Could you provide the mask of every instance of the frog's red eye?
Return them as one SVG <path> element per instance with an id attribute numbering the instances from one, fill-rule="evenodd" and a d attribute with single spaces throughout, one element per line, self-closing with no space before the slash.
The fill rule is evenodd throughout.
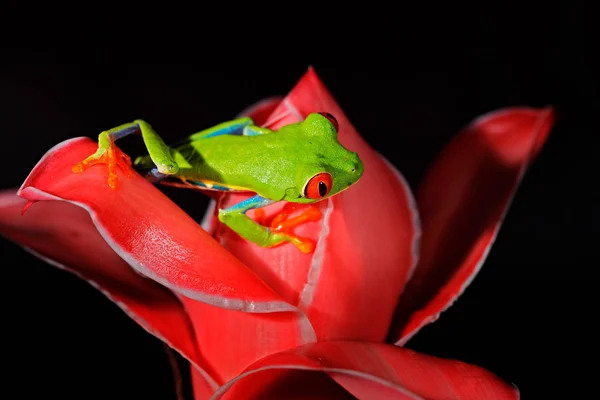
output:
<path id="1" fill-rule="evenodd" d="M 332 183 L 332 178 L 330 174 L 326 172 L 322 172 L 315 175 L 311 178 L 309 180 L 305 186 L 304 191 L 304 196 L 309 199 L 320 199 L 326 196 L 330 192 Z"/>
<path id="2" fill-rule="evenodd" d="M 339 125 L 338 122 L 334 116 L 326 112 L 319 112 L 319 114 L 323 116 L 329 120 L 333 125 L 335 127 L 336 133 L 339 129 Z"/>

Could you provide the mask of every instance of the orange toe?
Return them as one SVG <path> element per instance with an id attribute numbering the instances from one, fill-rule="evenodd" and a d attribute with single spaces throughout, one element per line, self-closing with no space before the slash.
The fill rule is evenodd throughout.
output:
<path id="1" fill-rule="evenodd" d="M 294 217 L 283 220 L 278 218 L 281 214 L 277 215 L 271 223 L 271 228 L 275 230 L 286 231 L 293 230 L 294 228 L 307 222 L 318 221 L 321 217 L 321 213 L 319 209 L 314 205 L 310 205 L 298 215 Z M 290 214 L 286 214 L 285 217 L 286 217 Z"/>
<path id="2" fill-rule="evenodd" d="M 277 226 L 283 221 L 291 214 L 298 209 L 299 205 L 298 203 L 287 202 L 277 215 L 275 215 L 268 224 L 272 227 L 276 227 Z"/>
<path id="3" fill-rule="evenodd" d="M 302 253 L 308 254 L 313 252 L 316 246 L 315 241 L 312 240 L 307 238 L 304 238 L 296 236 L 291 236 L 291 242 L 299 248 Z"/>
<path id="4" fill-rule="evenodd" d="M 72 168 L 73 172 L 80 173 L 92 166 L 99 164 L 106 164 L 108 171 L 108 185 L 113 189 L 118 189 L 118 181 L 117 168 L 121 169 L 126 177 L 131 177 L 133 171 L 130 157 L 119 149 L 113 142 L 104 152 L 99 155 L 96 153 L 90 156 Z"/>
<path id="5" fill-rule="evenodd" d="M 315 245 L 315 241 L 297 235 L 293 232 L 294 228 L 307 222 L 318 221 L 321 217 L 321 213 L 317 206 L 311 205 L 302 210 L 300 214 L 292 218 L 288 218 L 291 214 L 300 208 L 300 205 L 296 203 L 287 203 L 281 211 L 270 221 L 270 226 L 273 231 L 284 234 L 288 237 L 290 242 L 297 246 L 303 253 L 310 253 L 314 251 Z"/>
<path id="6" fill-rule="evenodd" d="M 102 164 L 107 163 L 106 153 L 101 154 L 103 155 L 97 156 L 93 155 L 82 161 L 76 165 L 72 168 L 73 172 L 78 173 L 80 173 L 84 171 L 90 167 L 98 164 Z"/>

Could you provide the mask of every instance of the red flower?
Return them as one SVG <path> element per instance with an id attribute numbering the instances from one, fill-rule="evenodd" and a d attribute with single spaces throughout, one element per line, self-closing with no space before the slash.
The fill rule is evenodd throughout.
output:
<path id="1" fill-rule="evenodd" d="M 286 97 L 264 101 L 246 111 L 259 124 L 274 127 L 302 119 L 314 110 L 333 113 L 340 123 L 339 139 L 348 149 L 358 152 L 365 165 L 364 175 L 356 186 L 319 204 L 323 218 L 300 227 L 296 232 L 317 241 L 314 254 L 303 254 L 290 243 L 266 250 L 244 240 L 217 221 L 214 207 L 207 214 L 202 228 L 157 189 L 136 173 L 129 179 L 121 177 L 119 190 L 110 190 L 106 184 L 106 168 L 94 167 L 81 174 L 73 174 L 70 168 L 95 150 L 96 144 L 88 138 L 76 138 L 58 144 L 43 157 L 17 193 L 8 190 L 0 196 L 0 232 L 52 264 L 71 271 L 96 286 L 149 332 L 163 340 L 191 362 L 196 399 L 212 398 L 261 398 L 299 392 L 314 398 L 346 398 L 349 393 L 359 398 L 380 399 L 491 399 L 518 398 L 518 391 L 479 367 L 417 354 L 400 346 L 456 300 L 481 267 L 524 172 L 540 150 L 554 121 L 552 109 L 515 108 L 498 111 L 477 119 L 451 142 L 432 166 L 420 186 L 416 202 L 402 176 L 361 138 L 312 69 Z M 240 201 L 242 195 L 227 195 L 216 200 L 221 207 Z M 276 204 L 266 208 L 266 219 L 275 214 L 282 206 Z M 25 201 L 41 201 L 20 216 Z"/>

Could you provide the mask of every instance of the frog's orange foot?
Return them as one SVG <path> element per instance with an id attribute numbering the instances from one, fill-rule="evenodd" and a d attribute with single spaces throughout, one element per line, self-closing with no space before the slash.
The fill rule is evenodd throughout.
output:
<path id="1" fill-rule="evenodd" d="M 294 228 L 307 222 L 318 221 L 321 217 L 321 213 L 318 207 L 312 204 L 302 210 L 297 216 L 290 218 L 288 217 L 300 208 L 297 203 L 286 203 L 280 212 L 271 219 L 270 224 L 270 228 L 277 231 L 287 232 L 294 229 Z"/>
<path id="2" fill-rule="evenodd" d="M 318 221 L 321 217 L 321 213 L 318 207 L 314 205 L 309 206 L 303 210 L 296 216 L 289 218 L 291 214 L 298 210 L 299 205 L 295 203 L 287 203 L 283 208 L 270 222 L 270 228 L 273 232 L 282 234 L 286 236 L 290 242 L 297 246 L 303 253 L 311 253 L 315 247 L 315 243 L 313 240 L 296 235 L 293 231 L 296 227 L 305 223 L 308 222 Z"/>
<path id="3" fill-rule="evenodd" d="M 254 210 L 254 221 L 260 225 L 264 225 L 262 226 L 268 225 L 266 215 L 264 210 L 260 208 L 258 208 Z"/>
<path id="4" fill-rule="evenodd" d="M 72 171 L 79 174 L 92 166 L 99 164 L 106 164 L 108 169 L 108 185 L 113 189 L 117 189 L 118 185 L 117 166 L 121 169 L 128 178 L 132 176 L 132 165 L 130 157 L 119 149 L 114 143 L 111 143 L 106 150 L 99 148 L 97 152 L 88 157 L 73 167 Z"/>

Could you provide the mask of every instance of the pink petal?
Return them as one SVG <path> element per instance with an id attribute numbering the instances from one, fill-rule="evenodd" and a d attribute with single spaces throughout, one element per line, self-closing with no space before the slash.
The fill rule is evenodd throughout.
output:
<path id="1" fill-rule="evenodd" d="M 203 371 L 203 361 L 198 354 L 191 324 L 182 305 L 173 293 L 161 285 L 138 274 L 110 248 L 95 228 L 87 212 L 80 208 L 64 202 L 48 201 L 37 204 L 21 217 L 21 210 L 27 201 L 16 195 L 16 190 L 0 192 L 0 233 L 42 259 L 57 267 L 64 269 L 82 278 L 98 289 L 123 310 L 146 330 L 178 351 L 193 364 L 200 378 L 210 387 L 215 388 L 215 381 Z"/>
<path id="2" fill-rule="evenodd" d="M 357 151 L 365 165 L 365 173 L 357 185 L 330 199 L 318 203 L 323 215 L 322 221 L 305 224 L 296 230 L 298 234 L 318 240 L 314 254 L 303 254 L 290 243 L 267 250 L 242 239 L 223 225 L 215 227 L 214 235 L 221 244 L 254 270 L 260 277 L 292 304 L 296 304 L 308 315 L 320 341 L 340 338 L 379 341 L 385 338 L 397 300 L 415 264 L 419 231 L 417 214 L 410 190 L 401 175 L 375 152 L 360 136 L 311 68 L 266 121 L 254 120 L 274 128 L 303 119 L 311 112 L 323 111 L 332 113 L 340 123 L 339 140 L 350 150 Z M 231 206 L 244 198 L 241 194 L 222 198 L 219 207 Z M 266 208 L 267 216 L 275 214 L 283 204 L 276 204 Z M 271 335 L 286 334 L 275 332 Z"/>
<path id="3" fill-rule="evenodd" d="M 421 257 L 417 270 L 402 296 L 395 325 L 397 344 L 403 345 L 423 326 L 436 320 L 442 312 L 452 304 L 474 278 L 484 262 L 518 186 L 527 168 L 540 151 L 548 136 L 554 121 L 553 109 L 511 108 L 491 113 L 477 119 L 451 142 L 433 164 L 419 189 L 418 202 L 422 220 L 423 232 Z"/>
<path id="4" fill-rule="evenodd" d="M 104 166 L 95 166 L 80 174 L 76 174 L 71 171 L 72 166 L 94 152 L 97 145 L 88 138 L 75 138 L 61 143 L 47 152 L 25 181 L 18 194 L 29 200 L 63 200 L 77 205 L 88 211 L 96 228 L 111 247 L 136 270 L 183 295 L 221 307 L 256 312 L 288 311 L 295 309 L 286 303 L 250 270 L 220 246 L 185 213 L 156 188 L 135 172 L 130 179 L 120 174 L 120 186 L 118 190 L 110 189 L 106 183 L 107 171 Z"/>
<path id="5" fill-rule="evenodd" d="M 382 399 L 415 399 L 442 400 L 459 399 L 464 400 L 519 399 L 519 391 L 484 369 L 458 361 L 437 358 L 394 346 L 381 343 L 349 342 L 320 342 L 306 345 L 263 358 L 251 366 L 242 374 L 221 387 L 214 395 L 214 399 L 260 398 L 265 393 L 271 393 L 273 387 L 280 389 L 279 398 L 286 398 L 286 390 L 277 383 L 282 377 L 291 374 L 282 372 L 287 370 L 308 371 L 321 371 L 326 373 L 353 395 L 360 399 L 378 400 Z"/>

